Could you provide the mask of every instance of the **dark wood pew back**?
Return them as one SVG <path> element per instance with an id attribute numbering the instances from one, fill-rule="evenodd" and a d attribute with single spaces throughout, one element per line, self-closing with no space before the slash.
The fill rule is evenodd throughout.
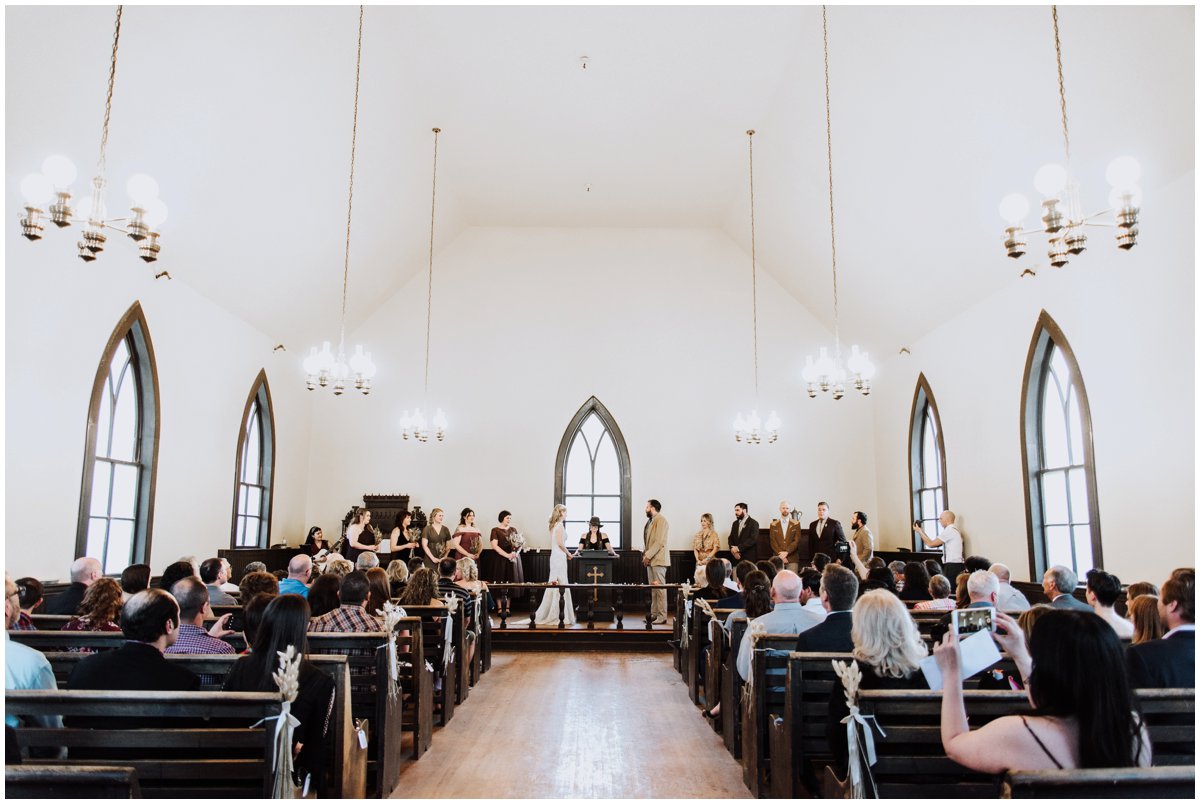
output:
<path id="1" fill-rule="evenodd" d="M 705 709 L 711 709 L 722 701 L 723 674 L 722 670 L 728 651 L 728 641 L 725 637 L 723 623 L 733 611 L 732 609 L 713 609 L 714 620 L 708 620 L 704 626 L 704 651 L 701 657 L 699 670 L 704 694 L 699 702 Z M 718 718 L 711 721 L 715 730 L 720 731 L 720 722 Z"/>
<path id="2" fill-rule="evenodd" d="M 119 648 L 126 641 L 124 635 L 120 632 L 55 631 L 45 630 L 35 631 L 9 631 L 9 635 L 12 640 L 44 652 L 63 651 L 83 649 L 90 651 L 109 650 Z M 246 646 L 243 634 L 238 633 L 223 638 L 238 653 L 245 652 Z"/>
<path id="3" fill-rule="evenodd" d="M 1195 767 L 1168 767 L 1054 770 L 1042 771 L 1008 772 L 1001 782 L 1001 798 L 1016 799 L 1052 799 L 1059 798 L 1082 799 L 1195 799 Z"/>
<path id="4" fill-rule="evenodd" d="M 735 759 L 741 759 L 743 754 L 742 735 L 742 691 L 744 683 L 736 669 L 736 661 L 748 623 L 747 618 L 743 616 L 731 619 L 728 633 L 722 636 L 727 645 L 721 670 L 721 710 L 722 732 L 726 747 Z"/>
<path id="5" fill-rule="evenodd" d="M 766 796 L 770 782 L 770 735 L 768 727 L 769 719 L 783 711 L 786 684 L 787 656 L 795 650 L 798 634 L 766 634 L 750 642 L 755 653 L 751 662 L 752 681 L 745 686 L 743 693 L 742 729 L 743 735 L 743 778 L 754 797 Z"/>
<path id="6" fill-rule="evenodd" d="M 119 752 L 120 759 L 88 759 L 86 764 L 135 767 L 143 793 L 160 797 L 270 797 L 273 784 L 273 728 L 240 726 L 229 728 L 119 728 L 121 718 L 178 718 L 185 724 L 204 718 L 220 722 L 252 722 L 280 715 L 281 701 L 279 694 L 263 693 L 36 690 L 8 690 L 5 699 L 6 715 L 59 715 L 67 718 L 107 718 L 108 728 L 63 728 L 17 727 L 17 738 L 22 748 L 68 748 L 69 753 Z M 29 764 L 52 765 L 80 764 L 78 756 L 73 760 L 35 759 Z M 164 751 L 174 752 L 170 758 L 164 758 Z"/>
<path id="7" fill-rule="evenodd" d="M 434 718 L 438 725 L 444 726 L 452 719 L 458 698 L 457 689 L 461 676 L 460 665 L 465 662 L 465 636 L 463 630 L 463 614 L 461 606 L 453 615 L 452 657 L 449 663 L 445 664 L 445 618 L 450 615 L 444 606 L 422 606 L 404 605 L 407 616 L 421 618 L 424 658 L 433 668 L 435 676 L 440 676 L 442 686 L 434 690 L 432 704 L 435 710 L 440 710 L 440 716 Z"/>
<path id="8" fill-rule="evenodd" d="M 135 767 L 128 766 L 65 765 L 57 766 L 34 765 L 7 765 L 5 771 L 5 797 L 11 799 L 126 799 L 142 797 Z"/>
<path id="9" fill-rule="evenodd" d="M 830 697 L 841 694 L 842 687 L 833 668 L 832 661 L 853 662 L 852 654 L 845 653 L 803 653 L 791 652 L 786 659 L 784 701 L 781 712 L 770 720 L 770 755 L 774 760 L 771 765 L 770 782 L 770 798 L 792 798 L 815 795 L 816 775 L 811 769 L 813 763 L 831 757 L 826 730 Z"/>

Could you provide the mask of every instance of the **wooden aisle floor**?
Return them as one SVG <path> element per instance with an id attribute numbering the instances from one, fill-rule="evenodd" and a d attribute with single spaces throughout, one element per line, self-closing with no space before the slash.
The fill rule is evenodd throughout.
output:
<path id="1" fill-rule="evenodd" d="M 669 654 L 605 653 L 513 653 L 495 653 L 492 667 L 446 727 L 436 730 L 431 750 L 402 773 L 395 798 L 750 798 L 738 765 L 692 703 Z"/>

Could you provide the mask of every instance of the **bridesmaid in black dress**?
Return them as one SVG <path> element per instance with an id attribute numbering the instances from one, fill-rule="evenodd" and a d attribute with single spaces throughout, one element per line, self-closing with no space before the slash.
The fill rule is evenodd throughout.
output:
<path id="1" fill-rule="evenodd" d="M 493 528 L 490 535 L 491 550 L 484 553 L 486 557 L 486 580 L 490 583 L 524 583 L 524 578 L 520 550 L 512 544 L 511 537 L 517 530 L 511 526 L 511 513 L 505 510 L 499 513 L 499 525 Z M 511 599 L 521 596 L 518 591 L 500 588 L 495 590 L 497 604 L 501 612 L 511 612 Z"/>

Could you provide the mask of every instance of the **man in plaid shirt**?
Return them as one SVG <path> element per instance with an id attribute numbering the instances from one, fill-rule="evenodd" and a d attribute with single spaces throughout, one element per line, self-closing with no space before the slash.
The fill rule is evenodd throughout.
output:
<path id="1" fill-rule="evenodd" d="M 209 603 L 209 592 L 204 582 L 193 575 L 175 582 L 171 590 L 180 608 L 180 624 L 176 641 L 164 651 L 168 654 L 235 654 L 233 646 L 220 638 L 236 633 L 226 628 L 231 614 L 222 615 L 207 632 L 202 627 L 204 619 L 214 616 Z M 200 674 L 201 686 L 218 686 L 220 679 L 210 674 Z"/>
<path id="2" fill-rule="evenodd" d="M 349 633 L 382 632 L 384 627 L 381 618 L 365 611 L 365 603 L 369 595 L 369 583 L 365 572 L 353 571 L 343 577 L 339 590 L 339 607 L 310 621 L 309 633 Z M 360 677 L 370 673 L 369 669 L 351 666 L 352 691 L 370 689 L 371 684 L 364 682 L 355 683 L 355 675 Z M 373 654 L 370 649 L 345 648 L 328 651 L 335 654 L 364 656 Z"/>

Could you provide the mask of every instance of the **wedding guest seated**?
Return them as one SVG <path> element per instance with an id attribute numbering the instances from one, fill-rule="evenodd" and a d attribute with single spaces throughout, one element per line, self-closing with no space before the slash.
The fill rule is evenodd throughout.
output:
<path id="1" fill-rule="evenodd" d="M 243 577 L 255 572 L 267 572 L 266 563 L 259 561 L 255 561 L 253 562 L 249 562 L 245 567 L 243 571 Z"/>
<path id="2" fill-rule="evenodd" d="M 899 593 L 897 588 L 894 573 L 890 567 L 871 569 L 868 573 L 867 577 L 860 587 L 860 593 L 864 594 L 869 591 L 876 590 L 883 590 L 898 597 Z"/>
<path id="3" fill-rule="evenodd" d="M 1016 622 L 1008 615 L 997 612 L 995 640 L 1012 658 L 1025 682 L 1034 714 L 1002 716 L 973 731 L 968 724 L 963 699 L 957 638 L 951 633 L 934 650 L 945 684 L 941 717 L 942 744 L 948 758 L 972 770 L 987 773 L 1021 770 L 1144 767 L 1151 764 L 1151 746 L 1148 734 L 1138 715 L 1138 705 L 1122 663 L 1121 646 L 1112 628 L 1091 613 L 1053 609 L 1039 618 L 1030 636 L 1028 646 Z"/>
<path id="4" fill-rule="evenodd" d="M 32 616 L 35 611 L 44 604 L 43 587 L 38 579 L 30 577 L 25 577 L 17 580 L 16 584 L 18 589 L 19 597 L 19 615 L 16 622 L 9 626 L 13 630 L 36 630 L 32 621 Z"/>
<path id="5" fill-rule="evenodd" d="M 1126 589 L 1126 604 L 1127 608 L 1138 596 L 1146 595 L 1159 596 L 1159 588 L 1150 582 L 1135 582 L 1128 585 Z"/>
<path id="6" fill-rule="evenodd" d="M 1050 601 L 1050 605 L 1056 608 L 1064 608 L 1085 611 L 1091 611 L 1091 607 L 1073 596 L 1078 580 L 1076 573 L 1069 568 L 1061 565 L 1056 565 L 1049 568 L 1044 574 L 1042 583 L 1043 591 Z"/>
<path id="7" fill-rule="evenodd" d="M 751 628 L 757 625 L 765 626 L 769 634 L 800 634 L 824 621 L 825 612 L 817 613 L 800 605 L 801 579 L 797 574 L 786 569 L 777 574 L 771 583 L 770 596 L 774 605 L 771 611 L 749 620 L 737 659 L 737 670 L 742 679 L 749 678 L 752 647 Z"/>
<path id="8" fill-rule="evenodd" d="M 1132 644 L 1137 645 L 1153 640 L 1160 639 L 1165 632 L 1159 612 L 1159 600 L 1158 595 L 1140 594 L 1128 604 L 1127 615 L 1133 626 Z"/>
<path id="9" fill-rule="evenodd" d="M 74 615 L 88 587 L 104 575 L 101 566 L 97 559 L 89 557 L 80 557 L 73 562 L 70 569 L 70 586 L 64 591 L 52 597 L 46 602 L 44 610 L 46 614 L 61 615 Z"/>
<path id="10" fill-rule="evenodd" d="M 693 593 L 695 597 L 715 603 L 726 597 L 728 590 L 724 587 L 725 575 L 725 566 L 720 562 L 714 562 L 710 561 L 708 565 L 703 565 L 705 585 Z"/>
<path id="11" fill-rule="evenodd" d="M 179 605 L 180 619 L 177 637 L 174 642 L 165 652 L 171 654 L 234 654 L 234 647 L 220 638 L 235 633 L 226 627 L 232 614 L 226 614 L 217 619 L 207 632 L 203 628 L 204 620 L 213 616 L 208 589 L 204 581 L 193 576 L 179 580 L 170 590 Z"/>
<path id="12" fill-rule="evenodd" d="M 480 579 L 478 564 L 472 557 L 462 557 L 456 561 L 456 584 L 470 592 L 480 595 L 482 600 L 490 595 L 487 583 Z"/>
<path id="13" fill-rule="evenodd" d="M 819 598 L 822 608 L 826 613 L 824 621 L 801 634 L 798 639 L 796 650 L 800 652 L 850 652 L 854 646 L 852 639 L 852 609 L 858 596 L 859 584 L 857 576 L 847 568 L 834 564 L 827 567 L 820 577 Z"/>
<path id="14" fill-rule="evenodd" d="M 936 575 L 942 575 L 945 577 L 942 565 L 937 561 L 933 559 L 927 559 L 923 561 L 923 565 L 930 578 Z"/>
<path id="15" fill-rule="evenodd" d="M 425 566 L 424 559 L 419 557 L 414 557 L 409 559 L 408 564 L 409 576 Z"/>
<path id="16" fill-rule="evenodd" d="M 997 608 L 1006 611 L 1024 611 L 1030 608 L 1029 600 L 1018 590 L 1011 585 L 1011 574 L 1009 569 L 1006 565 L 999 563 L 994 563 L 987 569 L 998 578 L 1000 585 L 997 600 Z"/>
<path id="17" fill-rule="evenodd" d="M 903 589 L 904 579 L 904 573 L 905 563 L 899 560 L 895 560 L 888 563 L 887 567 L 893 576 L 893 585 L 897 593 Z"/>
<path id="18" fill-rule="evenodd" d="M 877 589 L 866 592 L 854 605 L 852 612 L 852 652 L 862 674 L 859 690 L 882 690 L 927 689 L 927 684 L 918 664 L 928 655 L 916 624 L 899 598 L 887 591 Z M 835 688 L 829 699 L 827 735 L 839 777 L 845 777 L 848 763 L 847 727 L 842 721 L 849 713 L 841 683 L 835 683 Z M 874 790 L 867 790 L 867 797 L 877 797 Z"/>
<path id="19" fill-rule="evenodd" d="M 818 552 L 814 554 L 811 563 L 812 567 L 819 572 L 823 572 L 825 567 L 832 561 L 831 557 L 827 554 L 822 552 Z"/>
<path id="20" fill-rule="evenodd" d="M 327 561 L 325 565 L 325 569 L 323 574 L 330 574 L 341 579 L 350 573 L 355 571 L 354 565 L 349 561 L 343 558 L 338 558 Z"/>
<path id="21" fill-rule="evenodd" d="M 286 594 L 271 599 L 265 609 L 250 653 L 235 661 L 225 680 L 223 690 L 233 692 L 275 692 L 279 688 L 273 677 L 279 667 L 279 652 L 286 651 L 289 646 L 302 656 L 308 652 L 309 608 L 307 602 L 300 596 Z M 299 722 L 292 735 L 295 778 L 304 779 L 311 773 L 310 789 L 315 789 L 329 748 L 330 723 L 334 701 L 334 683 L 330 675 L 303 658 L 299 666 L 298 692 L 290 712 Z"/>
<path id="22" fill-rule="evenodd" d="M 1110 625 L 1120 639 L 1131 639 L 1134 631 L 1133 624 L 1116 613 L 1114 606 L 1121 593 L 1121 584 L 1117 577 L 1100 569 L 1092 569 L 1087 574 L 1086 597 L 1094 612 Z"/>
<path id="23" fill-rule="evenodd" d="M 311 557 L 305 554 L 298 554 L 290 559 L 287 572 L 287 578 L 279 582 L 279 594 L 297 594 L 307 599 L 309 592 L 308 584 L 312 573 L 313 566 Z"/>
<path id="24" fill-rule="evenodd" d="M 437 587 L 440 595 L 452 595 L 458 597 L 462 606 L 469 607 L 472 600 L 472 594 L 454 582 L 457 571 L 457 563 L 455 559 L 447 557 L 440 560 L 437 565 L 438 573 Z M 464 608 L 464 621 L 469 618 L 470 612 Z"/>
<path id="25" fill-rule="evenodd" d="M 173 563 L 167 566 L 158 582 L 158 588 L 168 591 L 180 580 L 187 577 L 198 576 L 198 572 L 194 570 L 193 565 L 188 560 L 182 560 Z"/>
<path id="26" fill-rule="evenodd" d="M 770 613 L 773 607 L 771 583 L 766 574 L 758 570 L 753 570 L 746 578 L 743 593 L 745 600 L 745 610 L 734 611 L 727 619 L 726 630 L 729 623 L 735 616 L 754 620 Z M 715 706 L 702 712 L 706 718 L 713 719 L 718 717 L 722 708 L 719 702 Z M 749 665 L 745 665 L 748 673 Z"/>
<path id="27" fill-rule="evenodd" d="M 355 568 L 356 570 L 365 572 L 371 569 L 379 567 L 379 559 L 377 553 L 373 551 L 367 551 L 359 554 L 356 561 Z"/>
<path id="28" fill-rule="evenodd" d="M 777 573 L 776 566 L 767 560 L 756 561 L 755 565 L 756 569 L 766 574 L 769 579 L 773 580 Z"/>
<path id="29" fill-rule="evenodd" d="M 287 579 L 288 574 L 286 570 L 281 569 L 279 570 L 275 570 L 270 572 L 271 575 L 276 578 L 277 582 L 281 582 Z"/>
<path id="30" fill-rule="evenodd" d="M 968 590 L 968 583 L 970 574 L 964 571 L 959 573 L 955 581 L 955 594 L 956 608 L 967 608 L 971 602 Z"/>
<path id="31" fill-rule="evenodd" d="M 390 600 L 390 586 L 386 571 L 379 567 L 374 567 L 366 572 L 368 583 L 368 596 L 365 606 L 366 612 L 382 617 L 383 606 Z"/>
<path id="32" fill-rule="evenodd" d="M 1195 577 L 1193 569 L 1176 569 L 1170 578 L 1162 584 L 1158 605 L 1159 614 L 1167 633 L 1160 639 L 1147 641 L 1129 648 L 1126 652 L 1131 682 L 1135 688 L 1185 688 L 1195 686 L 1194 628 L 1194 593 Z"/>
<path id="33" fill-rule="evenodd" d="M 914 610 L 932 610 L 951 611 L 956 608 L 956 601 L 951 595 L 951 586 L 949 580 L 939 573 L 930 579 L 928 587 L 931 599 L 919 602 L 914 606 Z"/>
<path id="34" fill-rule="evenodd" d="M 226 593 L 232 595 L 239 591 L 238 585 L 232 582 L 233 572 L 230 562 L 225 558 L 220 558 L 217 560 L 221 561 L 225 577 L 225 581 L 219 585 L 221 590 Z"/>
<path id="35" fill-rule="evenodd" d="M 964 608 L 977 608 L 996 607 L 996 601 L 999 589 L 999 582 L 995 575 L 986 570 L 977 570 L 967 575 L 966 587 L 968 598 L 968 604 Z M 940 641 L 945 633 L 950 629 L 953 613 L 948 613 L 930 630 L 934 643 Z M 966 575 L 965 571 L 959 575 Z"/>
<path id="36" fill-rule="evenodd" d="M 126 602 L 132 595 L 149 588 L 151 579 L 151 567 L 147 564 L 134 564 L 125 568 L 121 573 L 120 580 L 124 598 Z"/>
<path id="37" fill-rule="evenodd" d="M 406 563 L 400 559 L 396 559 L 389 562 L 386 570 L 389 581 L 389 586 L 391 597 L 399 597 L 409 577 L 409 569 Z"/>
<path id="38" fill-rule="evenodd" d="M 978 688 L 985 690 L 1021 690 L 1026 688 L 1020 672 L 1011 671 L 1002 665 L 997 665 L 973 676 L 979 680 Z M 1037 604 L 1029 609 L 1021 612 L 1016 621 L 1028 647 L 1035 624 L 1043 615 L 1056 610 L 1047 604 Z"/>
<path id="39" fill-rule="evenodd" d="M 801 590 L 800 601 L 802 606 L 819 613 L 821 621 L 825 620 L 826 611 L 821 601 L 820 592 L 821 573 L 811 568 L 806 568 L 799 573 L 801 581 Z"/>
<path id="40" fill-rule="evenodd" d="M 256 594 L 265 593 L 273 597 L 279 595 L 279 582 L 274 576 L 266 572 L 255 572 L 244 575 L 239 585 L 239 598 L 243 601 L 247 601 Z"/>
<path id="41" fill-rule="evenodd" d="M 316 633 L 341 633 L 378 632 L 382 630 L 382 621 L 372 613 L 366 611 L 365 606 L 369 593 L 369 583 L 365 572 L 354 571 L 342 578 L 339 590 L 339 607 L 317 618 L 310 620 L 308 631 Z"/>
<path id="42" fill-rule="evenodd" d="M 57 684 L 51 665 L 42 652 L 11 640 L 7 630 L 14 630 L 21 612 L 19 587 L 6 572 L 5 579 L 5 616 L 4 653 L 6 672 L 6 690 L 57 690 Z M 45 728 L 62 728 L 62 719 L 55 715 L 40 716 L 28 716 L 24 720 L 27 725 Z M 15 716 L 6 714 L 5 719 L 6 726 L 15 728 L 23 722 Z"/>
<path id="43" fill-rule="evenodd" d="M 226 592 L 222 586 L 228 581 L 227 565 L 222 558 L 209 558 L 200 564 L 200 578 L 208 588 L 209 604 L 226 606 L 238 604 L 238 600 Z"/>
<path id="44" fill-rule="evenodd" d="M 411 573 L 407 586 L 399 601 L 402 606 L 445 606 L 438 593 L 438 588 L 432 570 L 422 565 Z"/>
<path id="45" fill-rule="evenodd" d="M 754 563 L 747 560 L 741 560 L 734 568 L 734 580 L 738 590 L 734 594 L 725 596 L 719 600 L 714 608 L 731 609 L 745 609 L 744 592 L 746 580 L 753 572 L 757 571 Z"/>
<path id="46" fill-rule="evenodd" d="M 341 579 L 331 573 L 324 573 L 314 580 L 307 596 L 310 609 L 310 616 L 314 618 L 319 617 L 337 608 L 339 604 L 338 595 Z"/>
<path id="47" fill-rule="evenodd" d="M 122 631 L 119 622 L 124 602 L 119 584 L 111 578 L 102 577 L 89 586 L 75 616 L 64 625 L 61 630 L 66 631 L 114 632 Z"/>
<path id="48" fill-rule="evenodd" d="M 180 611 L 176 600 L 163 589 L 148 589 L 133 595 L 121 610 L 121 629 L 127 640 L 120 648 L 94 654 L 77 663 L 70 673 L 68 687 L 74 690 L 138 690 L 185 691 L 198 689 L 201 681 L 194 673 L 165 659 L 163 654 L 179 637 Z M 103 722 L 107 718 L 98 718 L 78 724 L 88 728 L 92 722 Z"/>
<path id="49" fill-rule="evenodd" d="M 905 566 L 903 584 L 899 594 L 900 599 L 906 601 L 927 601 L 932 599 L 929 590 L 930 579 L 922 563 L 914 562 L 908 562 Z"/>
<path id="50" fill-rule="evenodd" d="M 964 571 L 971 573 L 980 570 L 988 571 L 992 563 L 988 558 L 976 555 L 966 557 L 964 565 Z"/>
<path id="51" fill-rule="evenodd" d="M 775 568 L 776 573 L 784 569 L 786 565 L 783 559 L 777 555 L 775 555 L 766 560 Z"/>

